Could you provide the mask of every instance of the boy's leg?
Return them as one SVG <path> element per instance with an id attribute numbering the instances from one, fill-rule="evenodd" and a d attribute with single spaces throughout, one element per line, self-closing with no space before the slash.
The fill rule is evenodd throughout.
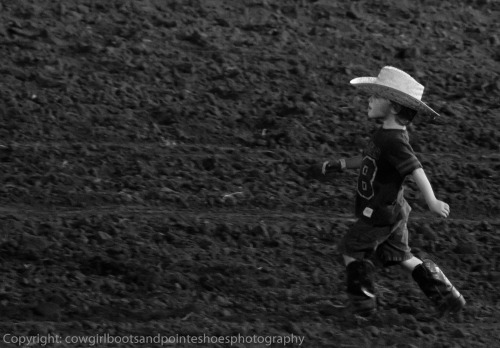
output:
<path id="1" fill-rule="evenodd" d="M 358 220 L 351 228 L 341 241 L 339 249 L 342 253 L 346 270 L 346 290 L 349 300 L 349 304 L 345 309 L 351 314 L 363 316 L 368 316 L 376 311 L 376 303 L 374 277 L 375 275 L 375 267 L 371 261 L 367 260 L 367 251 L 374 250 L 378 242 L 375 235 L 373 226 L 368 225 Z"/>
<path id="2" fill-rule="evenodd" d="M 377 255 L 384 265 L 388 266 L 397 264 L 401 265 L 403 269 L 410 273 L 426 296 L 430 299 L 442 315 L 452 312 L 458 312 L 464 307 L 466 302 L 463 297 L 458 291 L 450 282 L 437 265 L 432 261 L 426 258 L 422 260 L 412 255 L 408 243 L 408 229 L 407 231 L 406 220 L 404 223 L 395 225 L 391 235 L 377 250 Z"/>
<path id="3" fill-rule="evenodd" d="M 441 315 L 458 312 L 465 306 L 466 302 L 464 298 L 459 292 L 451 283 L 437 265 L 432 261 L 428 259 L 421 260 L 415 257 L 413 258 L 402 262 L 401 265 L 404 269 L 411 272 L 413 278 L 427 297 L 431 300 L 438 310 Z"/>
<path id="4" fill-rule="evenodd" d="M 378 246 L 386 240 L 391 233 L 391 226 L 376 227 L 361 220 L 357 220 L 342 239 L 339 244 L 339 251 L 343 255 L 346 271 L 347 294 L 350 301 L 348 308 L 353 314 L 364 315 L 369 315 L 376 311 L 376 299 L 374 279 L 375 275 L 375 267 L 373 263 L 367 259 L 374 255 L 373 254 Z"/>
<path id="5" fill-rule="evenodd" d="M 414 256 L 412 258 L 401 262 L 400 264 L 403 270 L 407 273 L 411 274 L 415 268 L 416 267 L 421 264 L 422 264 L 422 260 Z"/>

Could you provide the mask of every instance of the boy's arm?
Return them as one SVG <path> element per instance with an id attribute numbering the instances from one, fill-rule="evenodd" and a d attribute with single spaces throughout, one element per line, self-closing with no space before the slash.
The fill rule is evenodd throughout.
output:
<path id="1" fill-rule="evenodd" d="M 446 203 L 437 199 L 434 194 L 432 187 L 423 169 L 419 168 L 414 170 L 412 174 L 413 178 L 424 197 L 426 202 L 428 205 L 430 210 L 435 213 L 445 218 L 449 215 L 450 211 L 449 205 Z"/>
<path id="2" fill-rule="evenodd" d="M 322 181 L 329 181 L 334 178 L 336 174 L 347 169 L 353 169 L 361 167 L 362 158 L 361 156 L 357 156 L 352 158 L 343 159 L 328 161 L 310 166 L 304 169 L 308 178 L 316 179 Z"/>
<path id="3" fill-rule="evenodd" d="M 346 169 L 356 169 L 361 167 L 361 165 L 363 157 L 361 156 L 357 156 L 351 158 L 345 159 L 346 165 Z"/>
<path id="4" fill-rule="evenodd" d="M 361 167 L 362 156 L 357 156 L 356 157 L 346 158 L 338 159 L 340 160 L 327 161 L 310 166 L 305 169 L 307 177 L 311 179 L 316 179 L 322 181 L 329 181 L 335 177 L 337 173 L 339 173 L 347 169 L 355 169 Z"/>
<path id="5" fill-rule="evenodd" d="M 322 173 L 325 174 L 332 171 L 342 171 L 346 169 L 355 169 L 360 168 L 362 160 L 362 156 L 357 156 L 351 158 L 341 159 L 334 161 L 325 161 L 323 164 L 322 169 Z"/>

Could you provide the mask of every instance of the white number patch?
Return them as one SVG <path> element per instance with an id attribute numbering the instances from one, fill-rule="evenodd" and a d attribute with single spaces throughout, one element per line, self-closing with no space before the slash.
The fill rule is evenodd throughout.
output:
<path id="1" fill-rule="evenodd" d="M 375 160 L 372 158 L 367 156 L 363 160 L 358 181 L 358 185 L 357 189 L 360 196 L 366 199 L 371 199 L 374 194 L 373 184 L 377 170 L 377 166 Z"/>

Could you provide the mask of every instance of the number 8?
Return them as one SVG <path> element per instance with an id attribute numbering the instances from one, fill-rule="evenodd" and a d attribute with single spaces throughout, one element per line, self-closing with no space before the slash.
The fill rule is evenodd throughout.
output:
<path id="1" fill-rule="evenodd" d="M 358 180 L 358 194 L 362 197 L 366 199 L 370 199 L 374 196 L 373 182 L 375 178 L 375 175 L 377 171 L 377 167 L 376 163 L 374 159 L 370 157 L 364 157 Z"/>

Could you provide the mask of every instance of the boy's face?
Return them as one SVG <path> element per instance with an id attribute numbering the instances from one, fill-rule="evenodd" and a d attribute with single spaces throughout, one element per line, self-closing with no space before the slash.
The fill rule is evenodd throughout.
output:
<path id="1" fill-rule="evenodd" d="M 381 118 L 385 119 L 387 117 L 391 114 L 392 106 L 391 102 L 387 99 L 375 95 L 371 95 L 369 99 L 368 112 L 368 119 L 377 119 Z"/>

